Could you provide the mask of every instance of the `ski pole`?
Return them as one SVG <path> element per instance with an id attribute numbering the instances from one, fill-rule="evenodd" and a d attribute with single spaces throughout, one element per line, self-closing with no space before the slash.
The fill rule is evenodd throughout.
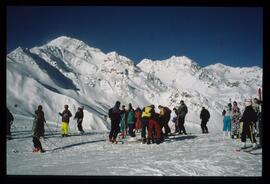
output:
<path id="1" fill-rule="evenodd" d="M 59 115 L 57 115 L 57 121 L 56 132 L 58 129 L 58 127 Z"/>
<path id="2" fill-rule="evenodd" d="M 51 129 L 50 128 L 46 122 L 45 123 L 50 133 L 53 135 L 53 130 Z"/>

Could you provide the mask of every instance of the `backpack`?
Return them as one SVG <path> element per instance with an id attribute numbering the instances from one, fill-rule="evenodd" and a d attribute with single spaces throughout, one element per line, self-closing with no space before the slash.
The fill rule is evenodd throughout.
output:
<path id="1" fill-rule="evenodd" d="M 144 118 L 144 117 L 149 118 L 151 117 L 151 112 L 152 108 L 148 106 L 146 107 L 145 107 L 144 111 L 142 113 L 141 117 Z"/>

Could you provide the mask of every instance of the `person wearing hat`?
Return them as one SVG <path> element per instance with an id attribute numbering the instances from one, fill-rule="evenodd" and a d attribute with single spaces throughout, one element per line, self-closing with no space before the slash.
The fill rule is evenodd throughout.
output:
<path id="1" fill-rule="evenodd" d="M 64 110 L 61 114 L 59 111 L 59 115 L 62 116 L 62 122 L 61 129 L 62 137 L 67 137 L 68 135 L 68 129 L 70 117 L 72 117 L 72 115 L 70 111 L 68 110 L 69 106 L 68 105 L 64 105 Z"/>
<path id="2" fill-rule="evenodd" d="M 180 105 L 177 111 L 178 113 L 177 117 L 178 119 L 177 118 L 178 122 L 179 132 L 180 134 L 184 134 L 187 135 L 184 125 L 185 121 L 185 117 L 188 112 L 188 109 L 186 105 L 182 99 L 180 102 Z"/>
<path id="3" fill-rule="evenodd" d="M 206 107 L 202 107 L 201 114 L 200 112 L 201 126 L 202 131 L 203 135 L 205 133 L 209 133 L 208 130 L 207 126 L 206 126 L 208 121 L 210 117 L 210 114 L 208 110 L 206 109 L 204 108 Z"/>
<path id="4" fill-rule="evenodd" d="M 32 140 L 34 145 L 33 152 L 44 152 L 44 148 L 43 150 L 42 145 L 39 138 L 44 137 L 44 131 L 45 133 L 44 124 L 46 122 L 44 116 L 44 112 L 42 111 L 42 107 L 43 106 L 39 105 L 37 110 L 35 112 L 35 118 L 33 122 L 32 131 L 33 140 Z"/>
<path id="5" fill-rule="evenodd" d="M 114 106 L 115 107 L 110 108 L 108 113 L 109 117 L 111 120 L 111 129 L 109 135 L 109 141 L 112 143 L 117 143 L 117 136 L 120 130 L 119 124 L 121 120 L 121 112 L 119 108 L 120 108 L 120 103 L 121 105 L 120 101 L 116 101 L 116 102 Z"/>
<path id="6" fill-rule="evenodd" d="M 78 107 L 78 109 L 74 117 L 74 121 L 77 117 L 77 126 L 78 130 L 82 135 L 84 133 L 83 126 L 82 128 L 82 123 L 84 115 L 83 110 L 84 107 L 82 106 L 83 107 Z"/>
<path id="7" fill-rule="evenodd" d="M 245 106 L 246 106 L 243 114 L 241 120 L 240 118 L 240 122 L 243 122 L 242 132 L 241 137 L 241 141 L 242 143 L 241 148 L 245 148 L 246 146 L 246 137 L 247 135 L 250 139 L 253 145 L 253 148 L 256 148 L 257 146 L 257 142 L 253 133 L 253 125 L 255 121 L 256 123 L 257 118 L 256 113 L 253 108 L 252 106 L 252 102 L 249 98 L 248 100 L 245 100 Z"/>

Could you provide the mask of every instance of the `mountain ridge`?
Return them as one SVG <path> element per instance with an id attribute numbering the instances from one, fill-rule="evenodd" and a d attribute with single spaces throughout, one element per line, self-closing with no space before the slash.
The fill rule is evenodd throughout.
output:
<path id="1" fill-rule="evenodd" d="M 135 65 L 132 60 L 113 51 L 106 54 L 99 49 L 90 47 L 82 41 L 64 36 L 61 36 L 51 41 L 47 44 L 29 49 L 19 47 L 7 55 L 7 103 L 11 111 L 30 115 L 39 103 L 44 104 L 45 110 L 50 118 L 55 121 L 57 112 L 62 110 L 64 104 L 69 103 L 74 114 L 78 106 L 84 105 L 86 117 L 85 126 L 90 129 L 109 129 L 110 123 L 105 117 L 109 108 L 118 100 L 125 104 L 132 103 L 135 109 L 138 106 L 142 107 L 146 105 L 153 104 L 157 105 L 161 104 L 169 106 L 170 108 L 179 105 L 180 100 L 184 100 L 191 109 L 187 119 L 200 123 L 198 115 L 202 106 L 208 107 L 213 116 L 212 117 L 213 121 L 222 121 L 222 117 L 219 113 L 227 102 L 229 98 L 239 101 L 240 106 L 244 104 L 240 103 L 246 98 L 254 97 L 256 93 L 257 88 L 262 86 L 262 70 L 258 67 L 251 68 L 247 67 L 243 68 L 236 68 L 224 65 L 219 63 L 205 67 L 198 66 L 199 64 L 185 56 L 173 56 L 165 60 L 159 61 L 153 61 L 149 59 L 145 59 Z M 34 88 L 29 93 L 23 92 L 20 95 L 19 91 L 26 91 L 30 88 Z M 21 103 L 21 108 L 14 108 L 13 104 L 17 104 Z M 217 128 L 222 125 L 213 122 L 213 127 Z M 55 106 L 49 104 L 55 102 Z"/>

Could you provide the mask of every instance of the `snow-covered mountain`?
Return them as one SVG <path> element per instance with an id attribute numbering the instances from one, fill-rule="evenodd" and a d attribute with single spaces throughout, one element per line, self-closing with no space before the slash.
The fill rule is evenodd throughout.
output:
<path id="1" fill-rule="evenodd" d="M 72 38 L 62 36 L 42 46 L 29 49 L 20 47 L 13 51 L 7 55 L 7 104 L 11 112 L 28 116 L 33 116 L 34 111 L 40 103 L 43 105 L 46 119 L 53 122 L 57 122 L 59 117 L 57 113 L 63 110 L 64 104 L 68 104 L 72 113 L 75 114 L 77 107 L 83 105 L 85 108 L 85 118 L 83 125 L 86 129 L 97 130 L 108 130 L 110 127 L 110 122 L 104 117 L 117 100 L 126 105 L 131 102 L 134 108 L 138 106 L 142 107 L 151 104 L 157 105 L 162 104 L 172 108 L 179 105 L 180 100 L 184 100 L 189 108 L 189 112 L 186 118 L 187 124 L 193 125 L 199 129 L 199 114 L 202 106 L 208 107 L 211 114 L 209 126 L 213 131 L 218 130 L 220 131 L 222 126 L 222 118 L 221 113 L 222 109 L 229 101 L 229 99 L 238 101 L 241 107 L 241 103 L 246 98 L 255 97 L 257 89 L 262 86 L 262 69 L 258 67 L 242 68 L 237 68 L 226 66 L 220 63 L 202 68 L 195 62 L 185 56 L 180 57 L 172 56 L 171 58 L 161 61 L 154 61 L 147 59 L 142 60 L 139 64 L 135 65 L 131 60 L 115 52 L 111 52 L 106 54 L 99 49 L 91 47 L 82 41 Z"/>

